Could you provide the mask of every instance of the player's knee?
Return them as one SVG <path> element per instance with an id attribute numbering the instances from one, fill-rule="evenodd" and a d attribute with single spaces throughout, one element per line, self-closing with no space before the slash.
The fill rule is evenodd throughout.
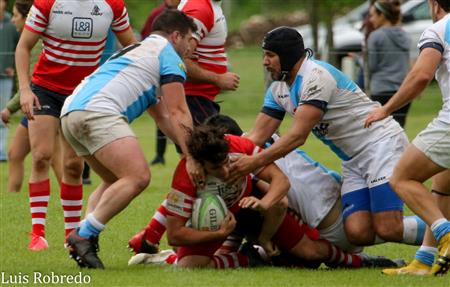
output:
<path id="1" fill-rule="evenodd" d="M 20 162 L 24 160 L 24 157 L 20 155 L 20 154 L 17 150 L 12 147 L 8 150 L 8 161 L 11 162 Z"/>
<path id="2" fill-rule="evenodd" d="M 371 245 L 374 241 L 375 233 L 371 226 L 367 225 L 356 224 L 348 223 L 346 221 L 345 228 L 345 232 L 348 240 L 351 244 L 359 246 Z"/>
<path id="3" fill-rule="evenodd" d="M 75 179 L 80 178 L 83 170 L 84 165 L 82 160 L 79 158 L 68 158 L 70 159 L 65 158 L 64 161 L 64 167 L 63 165 L 64 171 L 64 175 Z"/>
<path id="4" fill-rule="evenodd" d="M 49 167 L 51 159 L 51 154 L 46 152 L 36 151 L 38 152 L 34 152 L 32 156 L 32 166 L 34 170 L 39 171 L 47 170 Z"/>
<path id="5" fill-rule="evenodd" d="M 401 217 L 393 216 L 392 217 L 386 218 L 382 220 L 375 220 L 374 223 L 374 228 L 377 235 L 381 238 L 386 241 L 401 241 L 403 236 L 402 220 Z"/>
<path id="6" fill-rule="evenodd" d="M 141 174 L 135 175 L 133 180 L 135 187 L 135 195 L 141 194 L 140 193 L 149 185 L 151 177 L 150 172 L 142 172 Z"/>

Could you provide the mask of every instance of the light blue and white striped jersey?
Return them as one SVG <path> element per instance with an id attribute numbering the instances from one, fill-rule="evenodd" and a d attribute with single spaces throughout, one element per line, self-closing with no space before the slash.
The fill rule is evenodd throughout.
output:
<path id="1" fill-rule="evenodd" d="M 442 55 L 442 59 L 436 72 L 435 77 L 438 82 L 441 91 L 443 102 L 442 110 L 439 112 L 438 119 L 446 123 L 450 123 L 450 14 L 448 14 L 437 22 L 432 25 L 424 31 L 419 41 L 418 46 L 421 50 L 426 47 L 433 47 L 441 51 Z"/>
<path id="2" fill-rule="evenodd" d="M 307 155 L 307 153 L 299 149 L 296 149 L 275 161 L 275 163 L 289 179 L 290 184 L 290 188 L 287 195 L 288 199 L 288 207 L 300 214 L 303 221 L 311 227 L 316 228 L 328 214 L 337 201 L 340 197 L 342 180 L 340 174 L 327 168 Z M 279 139 L 278 135 L 274 134 L 272 138 L 275 142 Z M 267 142 L 266 147 L 271 146 Z"/>
<path id="3" fill-rule="evenodd" d="M 84 79 L 77 87 L 72 95 L 67 98 L 62 109 L 61 117 L 73 111 L 93 111 L 108 114 L 123 114 L 130 123 L 149 107 L 158 103 L 157 93 L 161 85 L 172 82 L 183 82 L 186 78 L 185 66 L 180 57 L 176 52 L 170 42 L 165 38 L 156 34 L 152 34 L 140 43 L 127 47 L 113 56 L 93 73 Z"/>
<path id="4" fill-rule="evenodd" d="M 294 81 L 290 87 L 283 81 L 274 81 L 267 90 L 264 102 L 263 112 L 269 110 L 288 113 L 294 115 L 298 106 L 308 102 L 318 104 L 325 112 L 322 118 L 312 131 L 319 139 L 327 145 L 343 160 L 348 160 L 365 149 L 368 145 L 386 137 L 401 133 L 402 129 L 392 117 L 375 123 L 369 128 L 364 128 L 364 123 L 368 113 L 373 109 L 381 105 L 377 102 L 371 101 L 367 95 L 352 81 L 340 71 L 328 63 L 309 58 L 305 59 L 298 72 Z"/>

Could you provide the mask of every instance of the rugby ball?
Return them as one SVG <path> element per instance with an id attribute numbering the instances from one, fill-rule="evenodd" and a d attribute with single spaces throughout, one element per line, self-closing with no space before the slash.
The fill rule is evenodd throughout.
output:
<path id="1" fill-rule="evenodd" d="M 202 192 L 197 198 L 194 203 L 191 218 L 191 222 L 192 228 L 199 230 L 206 231 L 215 231 L 219 229 L 221 224 L 223 220 L 226 216 L 228 212 L 227 206 L 222 198 L 218 195 L 208 192 Z"/>

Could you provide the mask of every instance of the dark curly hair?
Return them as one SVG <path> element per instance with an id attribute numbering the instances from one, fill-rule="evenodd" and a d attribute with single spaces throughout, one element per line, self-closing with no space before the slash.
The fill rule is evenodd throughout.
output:
<path id="1" fill-rule="evenodd" d="M 224 138 L 225 129 L 220 127 L 216 127 L 206 124 L 202 124 L 195 127 L 189 131 L 189 136 L 187 142 L 187 147 L 189 152 L 193 158 L 197 161 L 202 164 L 206 161 L 215 164 L 219 164 L 225 161 L 228 155 L 229 146 L 228 141 Z"/>

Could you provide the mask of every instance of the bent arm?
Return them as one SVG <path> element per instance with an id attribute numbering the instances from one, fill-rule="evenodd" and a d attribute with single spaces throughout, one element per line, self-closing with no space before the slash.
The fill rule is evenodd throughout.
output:
<path id="1" fill-rule="evenodd" d="M 30 63 L 31 51 L 36 44 L 39 39 L 39 34 L 32 32 L 25 28 L 22 33 L 18 44 L 17 44 L 15 56 L 17 74 L 19 83 L 19 90 L 21 91 L 30 89 L 30 79 L 29 75 Z"/>
<path id="2" fill-rule="evenodd" d="M 172 123 L 169 116 L 166 106 L 164 102 L 164 99 L 161 99 L 159 103 L 147 109 L 147 111 L 151 117 L 155 120 L 156 123 L 163 133 L 170 138 L 173 139 L 176 144 L 178 144 L 178 142 L 174 140 L 178 137 L 173 133 Z"/>
<path id="3" fill-rule="evenodd" d="M 130 26 L 127 30 L 120 32 L 115 33 L 116 36 L 118 40 L 123 47 L 125 47 L 138 42 L 135 36 L 131 27 Z"/>
<path id="4" fill-rule="evenodd" d="M 174 141 L 178 143 L 184 155 L 189 156 L 186 144 L 186 140 L 188 136 L 188 130 L 192 129 L 193 125 L 192 122 L 192 118 L 186 102 L 183 84 L 179 82 L 173 82 L 164 85 L 161 87 L 161 91 L 164 103 L 165 103 L 171 124 L 173 129 L 172 134 L 173 138 L 170 138 Z M 167 134 L 169 137 L 171 136 Z"/>
<path id="5" fill-rule="evenodd" d="M 197 48 L 198 43 L 196 39 L 190 39 L 190 52 L 188 56 L 184 58 L 184 62 L 186 66 L 188 79 L 192 82 L 207 83 L 212 84 L 218 87 L 222 90 L 234 90 L 238 88 L 239 84 L 239 77 L 236 73 L 227 72 L 223 74 L 216 73 L 212 71 L 207 70 L 203 68 L 196 62 L 192 59 L 192 55 L 193 51 Z"/>
<path id="6" fill-rule="evenodd" d="M 229 234 L 224 234 L 222 229 L 215 231 L 204 231 L 198 230 L 185 226 L 187 220 L 183 220 L 175 216 L 170 216 L 170 214 L 167 218 L 167 237 L 169 245 L 174 246 L 181 246 L 199 244 L 218 240 L 222 240 L 226 238 Z"/>
<path id="7" fill-rule="evenodd" d="M 254 126 L 248 135 L 244 135 L 248 138 L 254 142 L 257 146 L 263 146 L 266 140 L 272 136 L 276 131 L 279 127 L 282 121 L 275 118 L 271 117 L 264 113 L 260 112 L 257 117 Z"/>
<path id="8" fill-rule="evenodd" d="M 293 124 L 286 134 L 282 135 L 279 140 L 274 143 L 273 145 L 254 156 L 255 164 L 258 168 L 264 166 L 284 156 L 296 148 L 304 144 L 311 130 L 321 119 L 324 113 L 322 110 L 312 105 L 306 104 L 302 104 L 297 110 L 294 116 Z"/>
<path id="9" fill-rule="evenodd" d="M 442 59 L 442 54 L 438 51 L 432 48 L 425 48 L 420 54 L 414 66 L 403 82 L 399 89 L 384 106 L 385 110 L 389 114 L 409 103 L 415 98 L 420 95 L 434 77 L 436 69 L 437 69 Z"/>

